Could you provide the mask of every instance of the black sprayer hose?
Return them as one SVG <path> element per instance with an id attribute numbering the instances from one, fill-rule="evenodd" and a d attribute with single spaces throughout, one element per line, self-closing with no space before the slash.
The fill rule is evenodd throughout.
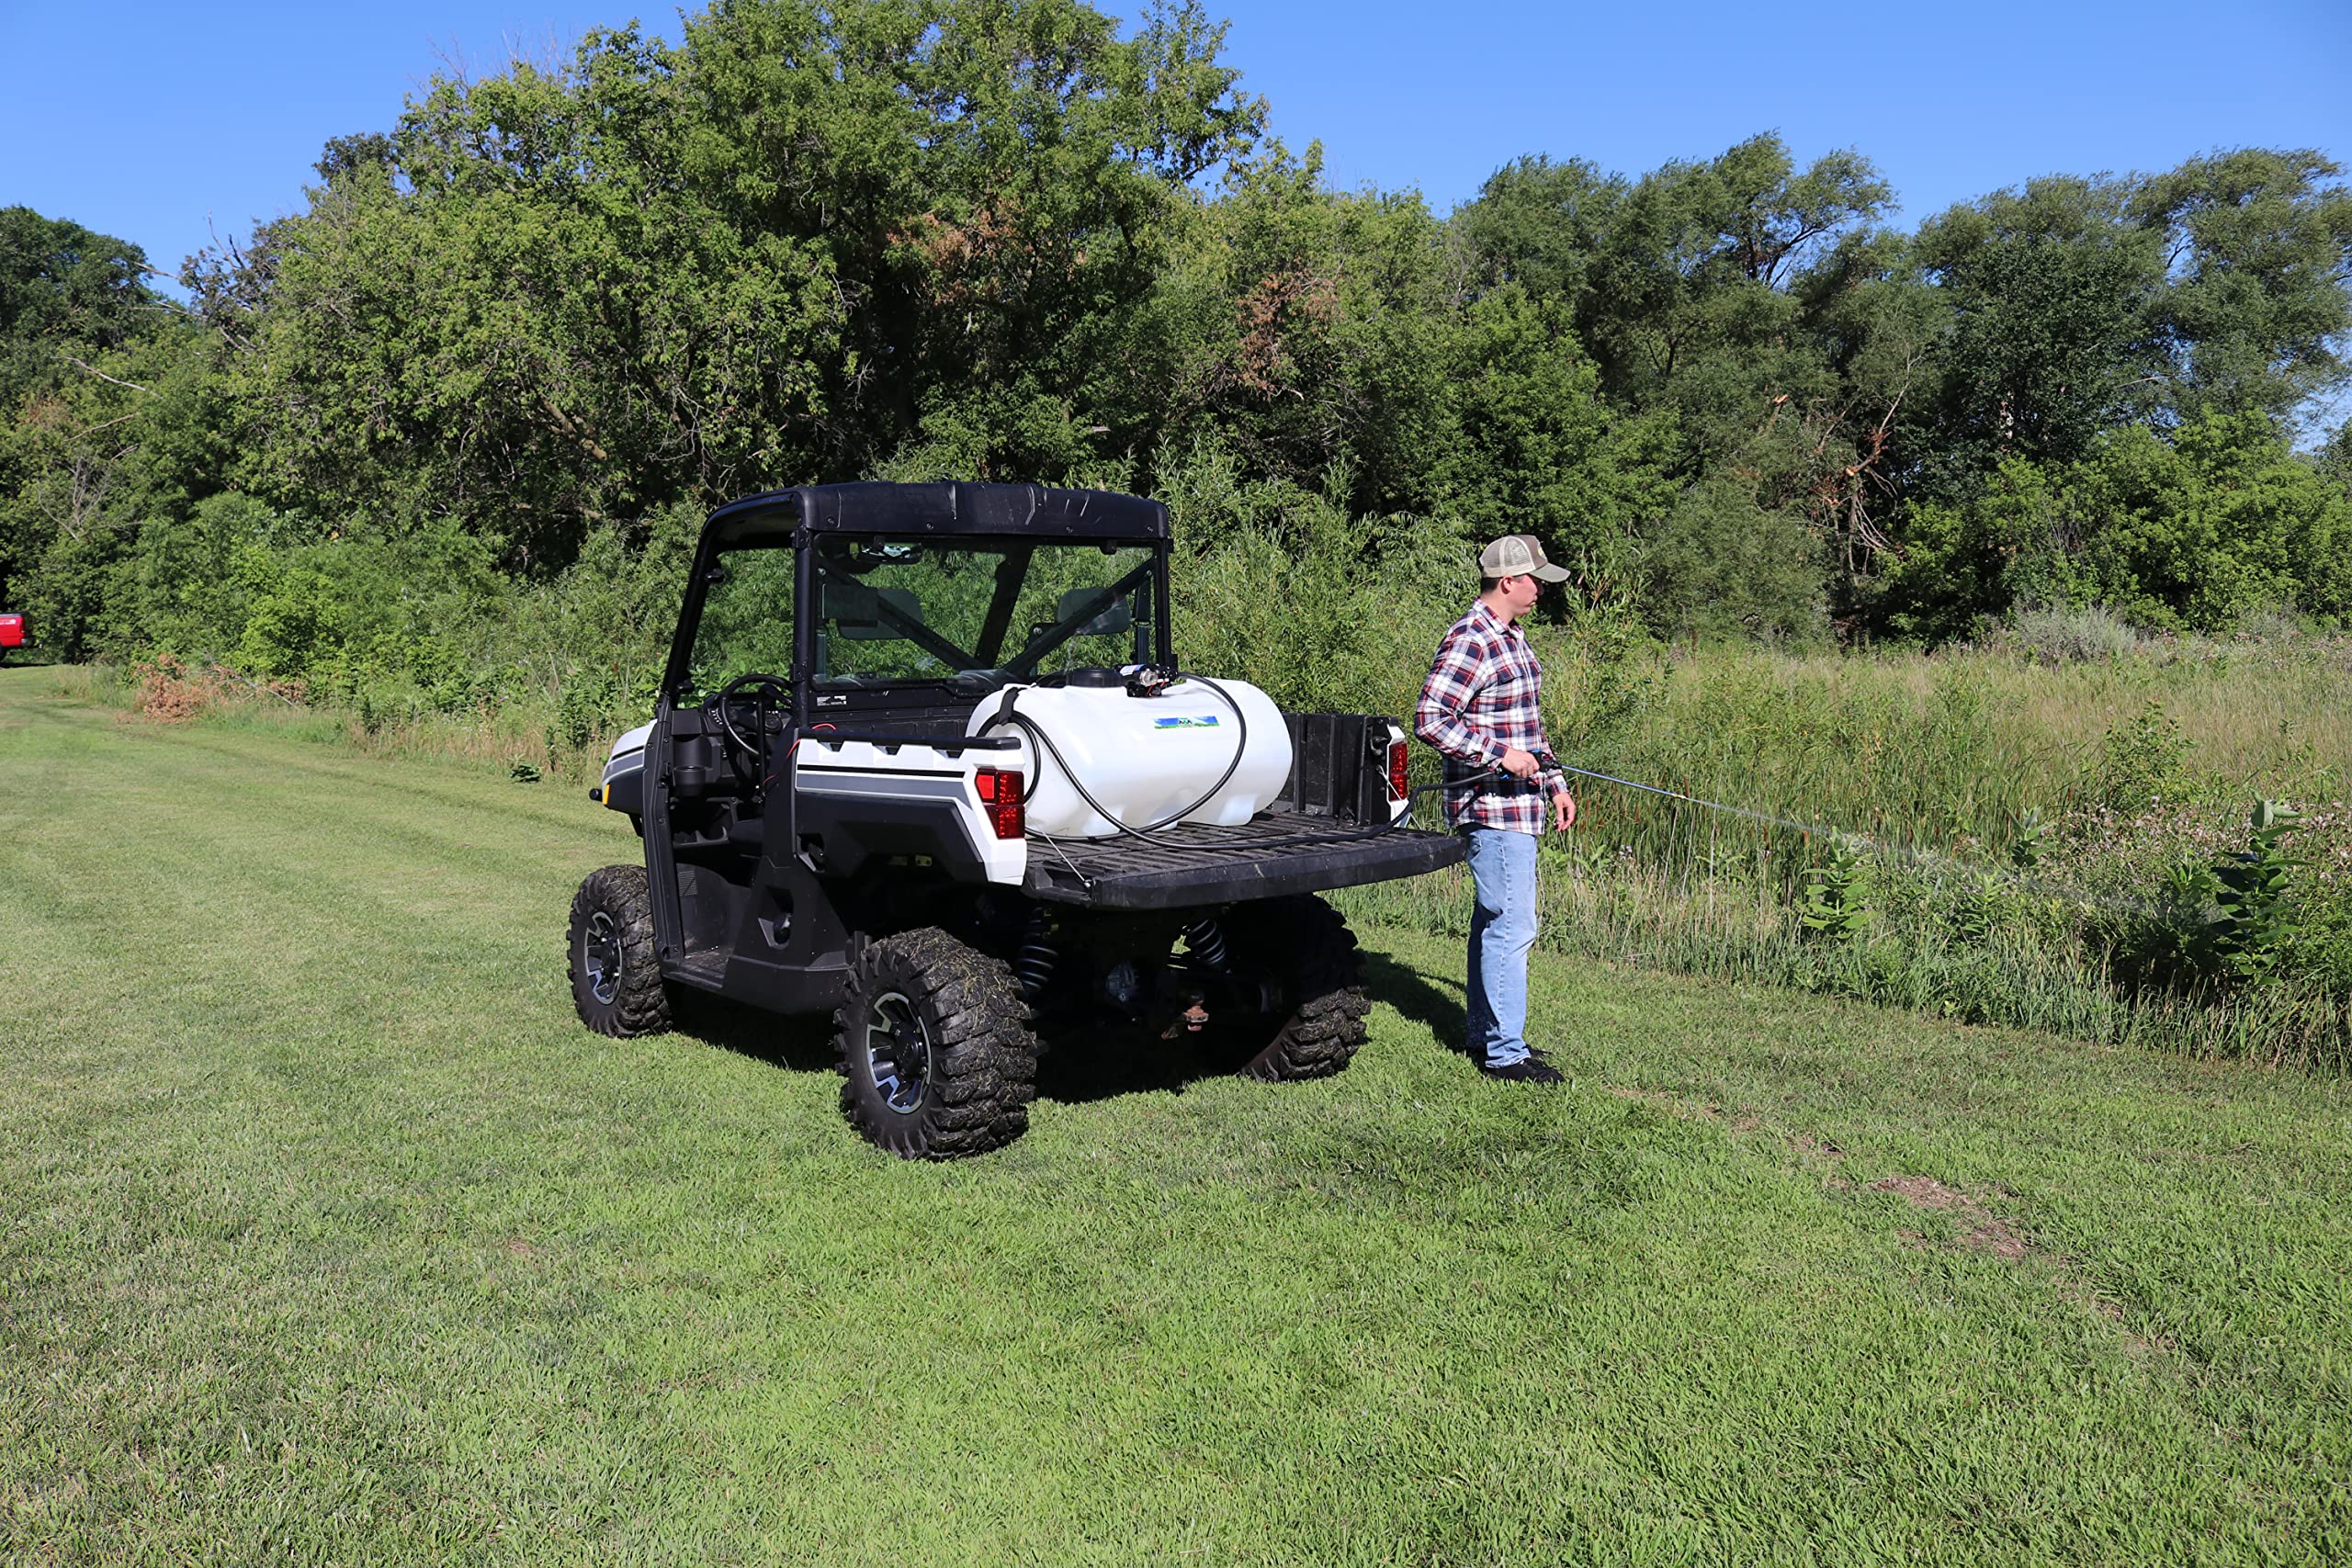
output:
<path id="1" fill-rule="evenodd" d="M 1237 745 L 1224 771 L 1203 795 L 1157 822 L 1136 829 L 1125 824 L 1087 789 L 1047 733 L 1012 706 L 1011 694 L 997 716 L 984 726 L 981 734 L 1008 722 L 1018 728 L 1054 759 L 1080 797 L 1124 836 L 1148 838 L 1175 824 L 1212 801 L 1235 773 L 1247 754 L 1248 723 L 1240 704 L 1218 682 L 1193 672 L 1178 671 L 1175 679 L 1196 681 L 1216 693 L 1233 713 L 1237 721 Z"/>
<path id="2" fill-rule="evenodd" d="M 1162 848 L 1206 853 L 1268 851 L 1305 846 L 1327 847 L 1374 839 L 1402 829 L 1409 822 L 1412 806 L 1420 796 L 1447 788 L 1460 788 L 1485 782 L 1504 773 L 1499 767 L 1459 780 L 1441 781 L 1414 789 L 1408 794 L 1406 811 L 1382 824 L 1344 832 L 1298 835 L 1271 840 L 1254 839 L 1239 841 L 1208 842 L 1167 841 Z M 1080 839 L 1064 840 L 1042 833 L 1035 835 L 1053 842 L 1084 843 L 1093 841 Z"/>

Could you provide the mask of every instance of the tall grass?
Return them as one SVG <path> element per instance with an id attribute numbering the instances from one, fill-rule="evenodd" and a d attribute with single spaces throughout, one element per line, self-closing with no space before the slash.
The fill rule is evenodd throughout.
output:
<path id="1" fill-rule="evenodd" d="M 1784 657 L 1740 648 L 1646 657 L 1630 667 L 1579 660 L 1573 637 L 1554 642 L 1550 728 L 1577 735 L 1578 706 L 1589 692 L 1636 691 L 1623 716 L 1563 750 L 1565 761 L 1808 824 L 1832 826 L 1896 844 L 1965 848 L 2002 843 L 2030 808 L 2052 817 L 2096 798 L 2102 784 L 2103 739 L 2155 705 L 2187 743 L 2178 791 L 2216 799 L 2333 794 L 2352 754 L 2352 643 L 2290 649 L 2210 645 L 2199 655 L 2047 668 L 2007 646 L 1926 655 L 1909 651 Z M 1690 852 L 1703 830 L 1686 807 L 1611 796 L 1606 831 L 1657 859 Z"/>
<path id="2" fill-rule="evenodd" d="M 530 696 L 446 713 L 422 704 L 386 709 L 335 703 L 313 693 L 306 702 L 292 705 L 232 679 L 215 678 L 196 682 L 200 689 L 182 700 L 187 717 L 240 728 L 263 729 L 379 756 L 472 764 L 501 776 L 514 776 L 519 764 L 555 783 L 582 783 L 598 776 L 611 742 L 627 725 L 617 718 L 595 717 L 575 745 L 555 736 L 561 707 L 560 698 Z M 149 708 L 147 681 L 139 673 L 108 664 L 53 667 L 54 689 L 63 696 L 138 710 Z"/>
<path id="3" fill-rule="evenodd" d="M 1914 874 L 1883 894 L 1865 935 L 1839 942 L 1809 934 L 1779 890 L 1758 879 L 1709 874 L 1695 860 L 1663 866 L 1626 856 L 1610 865 L 1552 851 L 1544 857 L 1540 943 L 1549 952 L 1634 968 L 1704 976 L 1851 998 L 1967 1023 L 2002 1023 L 2103 1043 L 2339 1072 L 2352 1071 L 2352 995 L 2312 975 L 2290 975 L 2251 988 L 2177 990 L 2131 982 L 2088 931 L 2081 898 L 1995 883 L 1996 910 L 1981 909 L 1986 886 L 1979 878 Z M 1471 901 L 1468 874 L 1456 866 L 1416 882 L 1345 890 L 1331 897 L 1352 919 L 1455 937 L 1466 936 Z"/>

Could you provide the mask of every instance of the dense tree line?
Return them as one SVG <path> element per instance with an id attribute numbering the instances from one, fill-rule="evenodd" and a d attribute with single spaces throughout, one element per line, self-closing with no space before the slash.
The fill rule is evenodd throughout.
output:
<path id="1" fill-rule="evenodd" d="M 1634 177 L 1538 154 L 1502 165 L 1471 203 L 1440 217 L 1416 193 L 1339 189 L 1281 140 L 1220 55 L 1223 28 L 1185 0 L 1128 28 L 1075 0 L 717 0 L 672 44 L 628 28 L 591 33 L 568 61 L 435 79 L 393 126 L 331 141 L 302 209 L 186 265 L 187 305 L 158 293 L 136 248 L 20 208 L 0 216 L 0 592 L 66 655 L 169 646 L 298 672 L 368 659 L 462 700 L 476 655 L 427 634 L 564 581 L 583 637 L 600 616 L 658 620 L 631 585 L 659 581 L 699 508 L 749 491 L 810 480 L 954 475 L 1113 486 L 1169 496 L 1197 556 L 1267 548 L 1346 574 L 1430 559 L 1430 541 L 1523 527 L 1574 566 L 1582 604 L 1632 608 L 1665 636 L 1954 636 L 2024 603 L 2107 603 L 2148 624 L 2214 628 L 2267 607 L 2352 615 L 2352 435 L 2299 454 L 2297 420 L 2345 383 L 2352 305 L 2352 192 L 2318 152 L 2222 151 L 2154 175 L 2035 178 L 1901 230 L 1880 171 L 1851 150 L 1801 164 L 1775 135 Z"/>

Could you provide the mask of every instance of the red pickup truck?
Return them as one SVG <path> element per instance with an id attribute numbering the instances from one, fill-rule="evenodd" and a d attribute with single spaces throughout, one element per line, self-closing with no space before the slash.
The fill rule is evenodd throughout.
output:
<path id="1" fill-rule="evenodd" d="M 0 660 L 5 660 L 8 649 L 22 648 L 26 639 L 24 617 L 21 614 L 0 614 Z"/>

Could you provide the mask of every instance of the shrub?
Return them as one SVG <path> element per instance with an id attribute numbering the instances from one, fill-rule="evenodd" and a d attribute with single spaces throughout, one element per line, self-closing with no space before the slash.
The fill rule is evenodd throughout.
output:
<path id="1" fill-rule="evenodd" d="M 2109 430 L 2078 463 L 2039 466 L 2015 458 L 2003 462 L 1980 493 L 1962 503 L 1917 505 L 1905 514 L 1903 555 L 1877 592 L 1881 623 L 1899 633 L 1945 637 L 1962 630 L 1969 615 L 2004 615 L 2018 605 L 2109 605 L 2140 625 L 2214 634 L 2290 604 L 2326 616 L 2352 610 L 2352 498 L 2314 464 L 2295 454 L 2275 425 L 2259 414 L 2213 415 L 2190 420 L 2167 437 L 2139 424 Z"/>
<path id="2" fill-rule="evenodd" d="M 2159 803 L 2189 799 L 2197 791 L 2185 764 L 2192 743 L 2158 701 L 2151 700 L 2139 716 L 2112 727 L 2103 737 L 2099 755 L 2091 765 L 2086 782 L 2086 793 L 2091 801 L 2111 811 L 2131 813 Z"/>
<path id="3" fill-rule="evenodd" d="M 563 682 L 554 718 L 547 729 L 547 745 L 551 756 L 585 751 L 609 729 L 620 699 L 619 683 L 613 670 L 608 667 L 576 670 Z"/>
<path id="4" fill-rule="evenodd" d="M 2021 652 L 2039 662 L 2053 665 L 2119 660 L 2132 655 L 2142 646 L 2139 632 L 2110 609 L 2095 605 L 2039 605 L 2018 608 L 2012 620 L 2011 637 Z"/>
<path id="5" fill-rule="evenodd" d="M 1827 626 L 1822 595 L 1822 548 L 1802 518 L 1785 512 L 1761 510 L 1742 488 L 1725 480 L 1709 479 L 1687 491 L 1643 554 L 1644 605 L 1652 625 L 1662 636 L 1702 641 L 1747 637 L 1810 645 L 1825 639 Z"/>

